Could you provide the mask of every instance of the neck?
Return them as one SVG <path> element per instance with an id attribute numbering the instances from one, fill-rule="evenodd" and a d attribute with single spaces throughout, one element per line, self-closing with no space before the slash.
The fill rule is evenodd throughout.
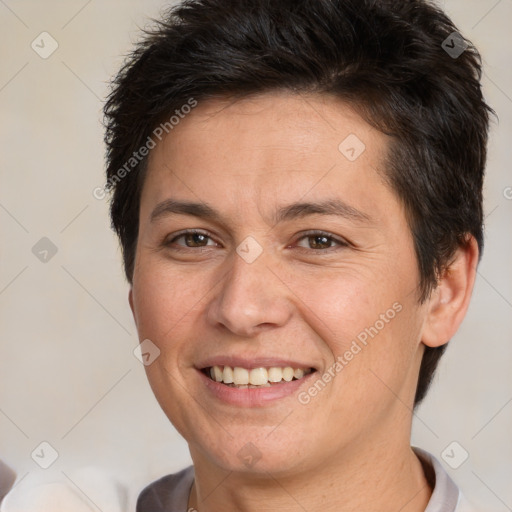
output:
<path id="1" fill-rule="evenodd" d="M 190 496 L 189 507 L 202 512 L 218 512 L 229 510 L 248 512 L 267 510 L 293 512 L 350 512 L 365 510 L 378 510 L 382 512 L 424 512 L 432 492 L 424 473 L 421 463 L 407 442 L 399 444 L 388 438 L 362 446 L 360 442 L 354 442 L 341 453 L 336 453 L 313 469 L 290 473 L 272 473 L 264 471 L 256 473 L 222 471 L 191 450 L 195 468 L 195 480 Z"/>

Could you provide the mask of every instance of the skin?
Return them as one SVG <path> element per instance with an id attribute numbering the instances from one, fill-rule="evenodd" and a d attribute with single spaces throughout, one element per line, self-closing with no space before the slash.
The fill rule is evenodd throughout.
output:
<path id="1" fill-rule="evenodd" d="M 331 97 L 274 92 L 234 101 L 214 99 L 200 104 L 152 150 L 141 198 L 140 220 L 135 269 L 129 299 L 141 341 L 149 338 L 162 352 L 146 369 L 149 382 L 164 412 L 189 444 L 196 475 L 188 505 L 202 512 L 237 511 L 424 511 L 431 494 L 422 466 L 410 447 L 413 400 L 424 345 L 437 346 L 446 343 L 454 334 L 466 312 L 473 285 L 478 252 L 474 239 L 458 252 L 429 300 L 419 305 L 419 274 L 411 235 L 401 203 L 382 179 L 382 163 L 389 141 L 347 105 Z M 323 375 L 351 345 L 352 341 L 397 302 L 402 308 L 334 378 L 306 404 L 299 403 L 298 392 L 263 406 L 241 407 L 222 402 L 209 393 L 195 367 L 210 356 L 276 357 L 301 361 L 317 369 L 317 377 Z M 366 215 L 367 221 L 339 215 L 310 214 L 275 223 L 276 210 L 295 202 L 315 202 L 339 199 Z M 158 204 L 169 199 L 207 204 L 220 214 L 217 220 L 186 214 L 165 214 L 152 221 L 151 214 Z M 349 161 L 337 147 L 350 134 L 355 134 L 367 147 L 355 161 Z M 256 239 L 263 252 L 253 263 L 247 263 L 235 250 L 248 235 Z M 262 457 L 248 468 L 238 453 L 250 442 Z M 315 245 L 315 237 L 303 233 L 318 229 L 333 236 Z M 183 229 L 197 229 L 211 237 L 176 237 Z"/>

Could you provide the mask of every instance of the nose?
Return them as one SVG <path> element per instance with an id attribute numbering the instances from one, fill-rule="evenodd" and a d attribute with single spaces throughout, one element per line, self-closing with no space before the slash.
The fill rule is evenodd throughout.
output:
<path id="1" fill-rule="evenodd" d="M 254 337 L 261 331 L 283 326 L 287 323 L 292 315 L 292 302 L 288 296 L 288 291 L 284 283 L 280 281 L 278 276 L 279 272 L 273 272 L 269 269 L 270 263 L 267 258 L 261 256 L 255 261 L 248 263 L 235 252 L 227 263 L 228 268 L 208 307 L 207 316 L 209 323 L 217 328 L 224 328 L 239 336 L 246 337 Z"/>

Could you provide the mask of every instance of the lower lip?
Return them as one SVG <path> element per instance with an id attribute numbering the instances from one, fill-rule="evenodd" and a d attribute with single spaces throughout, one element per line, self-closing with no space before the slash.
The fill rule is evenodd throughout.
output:
<path id="1" fill-rule="evenodd" d="M 202 371 L 198 370 L 199 375 L 208 390 L 218 399 L 226 403 L 242 407 L 261 407 L 280 399 L 288 397 L 296 393 L 298 389 L 312 378 L 315 372 L 309 374 L 300 379 L 273 384 L 269 387 L 253 388 L 238 388 L 229 386 L 215 381 L 205 375 Z"/>

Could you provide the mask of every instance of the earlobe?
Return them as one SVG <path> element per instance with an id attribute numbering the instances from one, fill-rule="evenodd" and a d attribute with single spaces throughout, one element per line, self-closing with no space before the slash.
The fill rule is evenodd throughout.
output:
<path id="1" fill-rule="evenodd" d="M 428 300 L 427 313 L 422 334 L 422 342 L 429 347 L 438 347 L 448 342 L 457 331 L 468 309 L 475 279 L 478 260 L 478 244 L 473 236 L 468 236 L 467 243 L 463 246 L 458 248 L 451 263 L 440 278 L 438 285 Z"/>

